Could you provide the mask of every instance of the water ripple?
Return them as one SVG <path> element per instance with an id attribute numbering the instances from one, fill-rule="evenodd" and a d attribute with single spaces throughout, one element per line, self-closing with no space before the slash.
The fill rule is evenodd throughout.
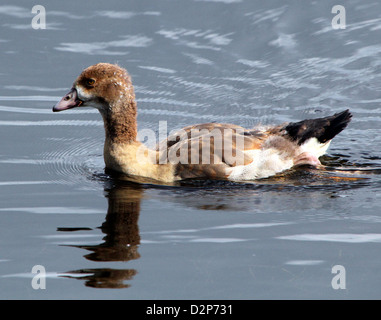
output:
<path id="1" fill-rule="evenodd" d="M 103 126 L 103 122 L 101 121 L 89 120 L 55 120 L 33 121 L 13 121 L 9 120 L 11 121 L 0 121 L 0 125 L 5 126 Z"/>
<path id="2" fill-rule="evenodd" d="M 0 96 L 0 101 L 52 101 L 56 102 L 60 100 L 61 98 L 62 97 L 54 96 L 46 96 L 37 95 L 33 96 Z"/>
<path id="3" fill-rule="evenodd" d="M 51 108 L 38 108 L 22 107 L 6 106 L 0 105 L 0 111 L 6 112 L 17 113 L 39 114 L 52 114 L 52 112 Z M 78 109 L 74 110 L 68 110 L 65 114 L 69 114 L 74 112 L 80 114 L 84 114 L 97 112 L 97 111 L 89 109 Z"/>
<path id="4" fill-rule="evenodd" d="M 24 85 L 5 85 L 4 88 L 7 89 L 11 90 L 30 91 L 52 92 L 57 91 L 65 91 L 65 92 L 69 89 L 67 88 L 55 88 L 43 87 Z"/>
<path id="5" fill-rule="evenodd" d="M 309 266 L 316 265 L 324 263 L 324 260 L 292 260 L 290 261 L 285 262 L 286 265 L 305 266 Z"/>
<path id="6" fill-rule="evenodd" d="M 108 49 L 113 48 L 130 48 L 147 47 L 152 44 L 152 39 L 145 36 L 131 35 L 127 36 L 123 36 L 121 40 L 116 40 L 104 42 L 82 43 L 61 43 L 59 47 L 55 47 L 56 50 L 61 51 L 71 52 L 92 55 L 124 55 L 128 53 L 125 51 L 112 51 Z"/>
<path id="7" fill-rule="evenodd" d="M 11 212 L 24 212 L 38 214 L 97 214 L 101 213 L 100 214 L 104 213 L 104 211 L 94 209 L 79 207 L 14 207 L 10 208 L 0 208 L 0 211 Z"/>
<path id="8" fill-rule="evenodd" d="M 173 40 L 178 43 L 194 49 L 207 49 L 217 51 L 221 50 L 221 46 L 225 46 L 229 44 L 232 40 L 231 36 L 234 34 L 233 32 L 224 34 L 220 34 L 210 29 L 206 30 L 194 29 L 179 28 L 171 29 L 162 29 L 156 32 L 161 35 L 168 39 Z"/>
<path id="9" fill-rule="evenodd" d="M 364 234 L 300 234 L 285 236 L 277 237 L 276 239 L 286 240 L 307 241 L 326 241 L 333 242 L 356 243 L 364 243 L 377 242 L 381 242 L 381 234 L 368 233 Z"/>
<path id="10" fill-rule="evenodd" d="M 139 66 L 139 68 L 149 70 L 158 72 L 171 74 L 176 73 L 176 71 L 171 69 L 158 67 L 152 66 Z"/>
<path id="11" fill-rule="evenodd" d="M 0 181 L 0 186 L 10 186 L 27 185 L 38 185 L 47 184 L 51 184 L 54 182 L 48 181 Z M 2 209 L 0 209 L 0 210 L 4 210 Z"/>
<path id="12" fill-rule="evenodd" d="M 89 176 L 91 176 L 98 166 L 103 170 L 103 158 L 100 164 L 94 162 L 94 159 L 102 158 L 102 153 L 100 149 L 100 142 L 94 139 L 84 138 L 80 139 L 74 139 L 76 143 L 70 143 L 59 149 L 41 154 L 41 162 L 46 168 L 46 172 L 53 175 L 61 183 L 72 184 L 87 181 Z"/>

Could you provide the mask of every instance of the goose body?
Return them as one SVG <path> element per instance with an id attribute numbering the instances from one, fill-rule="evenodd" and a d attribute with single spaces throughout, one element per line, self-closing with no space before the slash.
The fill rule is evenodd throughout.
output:
<path id="1" fill-rule="evenodd" d="M 134 91 L 131 79 L 126 70 L 116 65 L 105 63 L 99 63 L 85 69 L 74 82 L 72 88 L 52 109 L 56 112 L 79 107 L 93 107 L 99 110 L 103 118 L 105 130 L 104 159 L 107 168 L 129 175 L 148 178 L 164 182 L 171 182 L 191 178 L 224 179 L 238 181 L 265 178 L 299 165 L 320 166 L 319 157 L 325 153 L 333 137 L 343 130 L 352 118 L 348 110 L 327 117 L 273 126 L 260 126 L 248 129 L 232 124 L 210 123 L 198 124 L 186 127 L 172 134 L 159 144 L 155 150 L 149 149 L 137 139 L 137 108 Z"/>

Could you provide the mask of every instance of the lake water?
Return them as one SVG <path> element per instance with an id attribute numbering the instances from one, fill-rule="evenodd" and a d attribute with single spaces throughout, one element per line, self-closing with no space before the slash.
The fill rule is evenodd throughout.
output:
<path id="1" fill-rule="evenodd" d="M 345 0 L 346 29 L 332 29 L 334 1 L 181 0 L 90 1 L 37 1 L 46 9 L 46 29 L 32 29 L 32 3 L 26 0 L 2 1 L 0 8 L 0 283 L 0 299 L 377 299 L 381 298 L 381 134 L 381 3 L 376 0 Z M 213 121 L 233 123 L 247 127 L 260 123 L 275 124 L 329 115 L 350 108 L 354 118 L 345 131 L 335 138 L 324 161 L 327 171 L 308 169 L 295 171 L 253 183 L 192 182 L 178 186 L 163 186 L 134 183 L 105 172 L 102 153 L 104 134 L 101 116 L 94 110 L 84 109 L 52 114 L 51 108 L 66 93 L 81 70 L 97 62 L 117 63 L 129 70 L 135 86 L 139 111 L 139 129 L 158 130 L 159 121 L 167 121 L 169 130 L 196 123 Z M 34 289 L 32 267 L 41 265 L 46 270 L 45 289 Z"/>

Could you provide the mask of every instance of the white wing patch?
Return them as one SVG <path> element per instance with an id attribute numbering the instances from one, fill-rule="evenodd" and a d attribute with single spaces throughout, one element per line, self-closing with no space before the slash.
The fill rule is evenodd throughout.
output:
<path id="1" fill-rule="evenodd" d="M 267 149 L 246 151 L 253 157 L 254 161 L 247 165 L 238 166 L 231 168 L 231 172 L 228 179 L 237 181 L 240 180 L 251 180 L 269 177 L 275 174 L 291 168 L 293 165 L 293 158 L 286 158 L 279 153 L 279 150 L 272 148 Z"/>
<path id="2" fill-rule="evenodd" d="M 311 138 L 295 150 L 294 156 L 289 155 L 287 156 L 280 150 L 276 148 L 270 148 L 246 151 L 246 153 L 253 157 L 253 162 L 247 165 L 237 166 L 229 169 L 230 173 L 227 179 L 238 181 L 259 179 L 269 177 L 281 172 L 289 169 L 294 166 L 294 157 L 305 152 L 310 154 L 318 158 L 324 155 L 329 146 L 330 142 L 321 143 L 315 138 Z"/>
<path id="3" fill-rule="evenodd" d="M 301 152 L 307 152 L 315 156 L 318 158 L 325 154 L 330 144 L 331 140 L 330 140 L 325 143 L 321 143 L 317 140 L 318 139 L 314 137 L 309 139 L 300 146 Z"/>

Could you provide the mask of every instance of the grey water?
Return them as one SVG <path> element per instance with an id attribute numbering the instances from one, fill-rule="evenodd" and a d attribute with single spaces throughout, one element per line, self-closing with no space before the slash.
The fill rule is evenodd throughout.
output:
<path id="1" fill-rule="evenodd" d="M 376 0 L 350 0 L 342 3 L 345 9 L 345 29 L 332 28 L 336 1 L 184 0 L 37 1 L 4 0 L 0 7 L 0 299 L 381 299 L 381 42 L 381 3 Z M 216 121 L 251 127 L 257 124 L 275 124 L 329 115 L 349 108 L 353 114 L 353 121 L 332 143 L 327 155 L 322 160 L 326 170 L 306 168 L 261 181 L 240 183 L 192 182 L 176 186 L 163 186 L 128 181 L 105 171 L 102 154 L 104 134 L 102 120 L 96 110 L 82 109 L 53 114 L 50 109 L 67 92 L 77 75 L 86 67 L 97 62 L 117 63 L 129 70 L 135 87 L 139 111 L 139 129 L 157 130 L 160 121 L 167 121 L 169 130 L 196 123 Z M 35 29 L 32 25 L 34 4 L 45 7 L 46 29 Z M 46 273 L 45 288 L 35 288 L 33 266 L 42 266 Z"/>

